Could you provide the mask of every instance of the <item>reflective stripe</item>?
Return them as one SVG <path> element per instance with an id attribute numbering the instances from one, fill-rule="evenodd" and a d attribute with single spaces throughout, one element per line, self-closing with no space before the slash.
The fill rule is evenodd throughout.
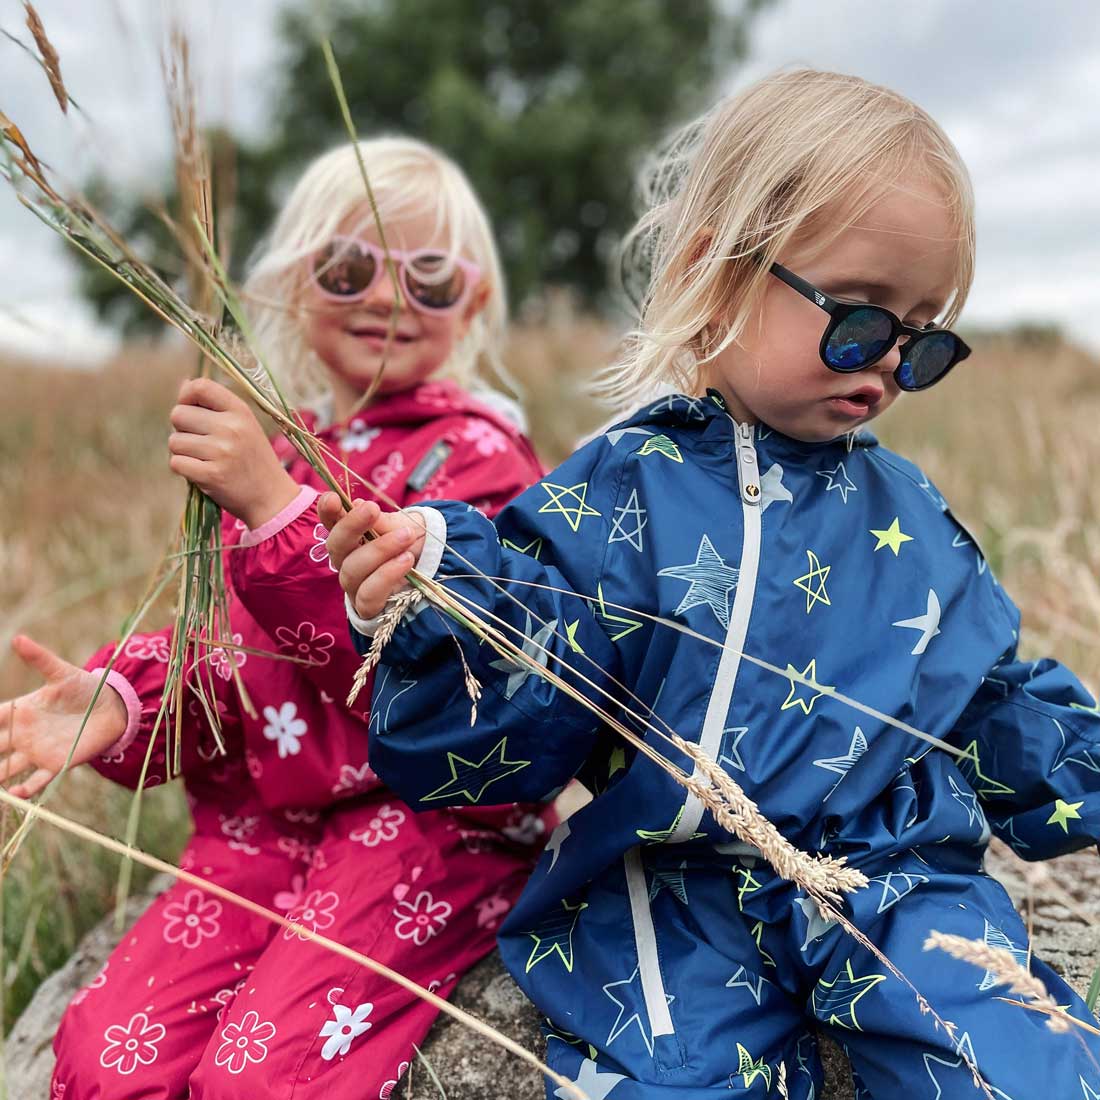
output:
<path id="1" fill-rule="evenodd" d="M 726 723 L 751 614 L 757 580 L 761 540 L 760 480 L 752 425 L 736 423 L 735 461 L 740 485 L 743 514 L 743 545 L 736 591 L 725 643 L 703 723 L 699 744 L 713 760 L 717 757 Z M 695 832 L 704 812 L 703 803 L 689 792 L 679 821 L 669 838 L 669 844 L 687 841 Z M 692 777 L 700 777 L 697 765 Z"/>
<path id="2" fill-rule="evenodd" d="M 648 897 L 648 888 L 639 850 L 633 847 L 624 854 L 624 864 L 642 988 L 652 1037 L 674 1034 L 658 957 L 655 933 Z"/>

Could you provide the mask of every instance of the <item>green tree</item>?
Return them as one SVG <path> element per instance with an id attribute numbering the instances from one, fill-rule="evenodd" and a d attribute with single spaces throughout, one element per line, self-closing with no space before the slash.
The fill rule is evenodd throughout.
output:
<path id="1" fill-rule="evenodd" d="M 634 215 L 633 184 L 638 157 L 672 125 L 698 109 L 745 52 L 747 26 L 763 0 L 655 0 L 334 0 L 324 16 L 359 133 L 402 131 L 425 139 L 454 157 L 467 171 L 490 213 L 500 244 L 513 305 L 548 285 L 569 285 L 593 303 L 606 288 L 609 256 Z M 237 161 L 239 188 L 234 255 L 238 267 L 271 216 L 276 195 L 314 155 L 345 137 L 320 50 L 317 16 L 298 5 L 282 13 L 280 31 L 285 53 L 270 138 L 262 148 L 240 148 Z M 101 312 L 121 316 L 119 295 L 97 278 L 87 289 Z M 123 230 L 141 237 L 155 236 L 147 214 L 132 210 L 121 218 Z"/>

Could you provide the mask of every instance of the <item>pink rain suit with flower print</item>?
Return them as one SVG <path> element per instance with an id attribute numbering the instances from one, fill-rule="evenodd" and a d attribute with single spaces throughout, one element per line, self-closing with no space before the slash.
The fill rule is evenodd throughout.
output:
<path id="1" fill-rule="evenodd" d="M 126 935 L 98 977 L 72 1000 L 54 1042 L 58 1060 L 52 1091 L 66 1100 L 253 1096 L 368 1100 L 389 1095 L 437 1013 L 434 1009 L 375 975 L 306 941 L 297 929 L 315 931 L 369 955 L 446 997 L 464 972 L 494 947 L 496 930 L 523 885 L 552 818 L 546 808 L 513 806 L 415 814 L 380 783 L 367 761 L 370 685 L 350 710 L 344 702 L 360 659 L 350 643 L 341 588 L 327 556 L 314 502 L 324 485 L 281 438 L 274 445 L 302 490 L 288 509 L 255 531 L 227 517 L 223 531 L 233 647 L 201 653 L 192 672 L 213 688 L 227 752 L 220 754 L 199 701 L 192 696 L 184 713 L 183 774 L 195 827 L 180 866 L 286 915 L 293 927 L 284 930 L 183 882 L 165 892 Z M 518 428 L 450 383 L 436 382 L 376 402 L 349 422 L 315 430 L 339 459 L 403 506 L 439 496 L 459 497 L 492 515 L 543 472 Z M 170 631 L 132 636 L 119 653 L 109 681 L 126 702 L 131 721 L 124 737 L 95 765 L 102 774 L 135 788 L 148 752 L 147 788 L 165 782 L 165 737 L 150 737 L 166 676 Z M 98 652 L 86 667 L 105 668 L 115 648 Z M 238 674 L 254 711 L 243 706 L 234 674 Z M 352 481 L 352 496 L 374 497 Z"/>

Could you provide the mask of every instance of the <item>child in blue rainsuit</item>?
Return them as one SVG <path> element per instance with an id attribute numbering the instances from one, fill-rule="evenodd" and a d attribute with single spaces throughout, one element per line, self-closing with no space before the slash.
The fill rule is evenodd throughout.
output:
<path id="1" fill-rule="evenodd" d="M 921 947 L 932 928 L 1007 948 L 1026 962 L 1027 934 L 1004 889 L 982 869 L 991 832 L 1029 860 L 1069 853 L 1100 835 L 1100 714 L 1081 684 L 1058 663 L 1017 657 L 1019 613 L 933 484 L 864 428 L 902 393 L 932 386 L 970 351 L 951 331 L 973 274 L 973 205 L 966 171 L 950 141 L 924 112 L 897 94 L 845 75 L 796 70 L 767 79 L 714 109 L 670 148 L 638 237 L 652 264 L 639 327 L 609 386 L 621 398 L 670 384 L 683 392 L 649 399 L 507 507 L 493 524 L 466 503 L 436 503 L 427 530 L 363 505 L 335 524 L 329 542 L 364 650 L 375 615 L 417 559 L 458 595 L 523 632 L 525 650 L 605 707 L 608 691 L 646 742 L 691 773 L 694 763 L 655 732 L 671 729 L 708 752 L 791 842 L 808 853 L 845 856 L 870 882 L 845 898 L 845 912 L 955 1028 L 939 1028 L 903 982 L 746 843 L 725 832 L 686 789 L 548 680 L 504 659 L 422 602 L 385 647 L 374 690 L 371 765 L 416 808 L 541 799 L 576 775 L 595 798 L 558 827 L 499 940 L 506 965 L 547 1018 L 548 1061 L 596 1100 L 689 1100 L 717 1095 L 819 1097 L 823 1081 L 814 1032 L 824 1029 L 849 1051 L 861 1096 L 919 1100 L 1100 1098 L 1100 1042 L 1085 1034 L 1052 1035 L 1042 1015 L 1000 1001 L 992 974 Z M 1030 965 L 1069 1014 L 1091 1021 L 1084 1002 L 1040 960 Z M 455 641 L 484 688 L 474 724 Z M 382 537 L 358 546 L 369 526 Z"/>

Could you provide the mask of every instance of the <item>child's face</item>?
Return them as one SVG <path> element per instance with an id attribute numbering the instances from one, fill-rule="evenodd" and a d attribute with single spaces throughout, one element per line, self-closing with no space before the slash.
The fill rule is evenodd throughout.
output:
<path id="1" fill-rule="evenodd" d="M 348 414 L 380 370 L 395 294 L 392 281 L 386 273 L 374 283 L 366 297 L 345 303 L 327 297 L 310 281 L 302 294 L 304 335 L 308 344 L 326 368 L 334 396 L 334 410 L 337 420 Z M 443 365 L 466 333 L 472 320 L 488 302 L 489 286 L 483 279 L 459 308 L 444 312 L 429 312 L 413 308 L 406 300 L 397 315 L 394 337 L 390 343 L 379 393 L 396 393 L 417 386 Z M 445 253 L 446 241 L 435 231 L 434 218 L 427 215 L 386 222 L 386 242 L 392 250 L 407 251 L 437 247 Z M 354 210 L 341 224 L 337 232 L 381 245 L 368 207 Z"/>
<path id="2" fill-rule="evenodd" d="M 736 419 L 763 422 L 785 434 L 807 442 L 825 442 L 857 428 L 888 409 L 900 391 L 892 376 L 901 358 L 897 345 L 873 366 L 846 375 L 828 370 L 820 358 L 819 347 L 828 314 L 772 276 L 762 298 L 739 342 L 729 347 L 711 364 L 707 381 L 722 391 Z M 938 187 L 920 180 L 888 189 L 857 222 L 842 232 L 825 250 L 814 254 L 811 247 L 795 245 L 778 261 L 828 295 L 886 307 L 906 322 L 920 327 L 940 313 L 953 289 L 956 251 L 951 219 Z"/>

